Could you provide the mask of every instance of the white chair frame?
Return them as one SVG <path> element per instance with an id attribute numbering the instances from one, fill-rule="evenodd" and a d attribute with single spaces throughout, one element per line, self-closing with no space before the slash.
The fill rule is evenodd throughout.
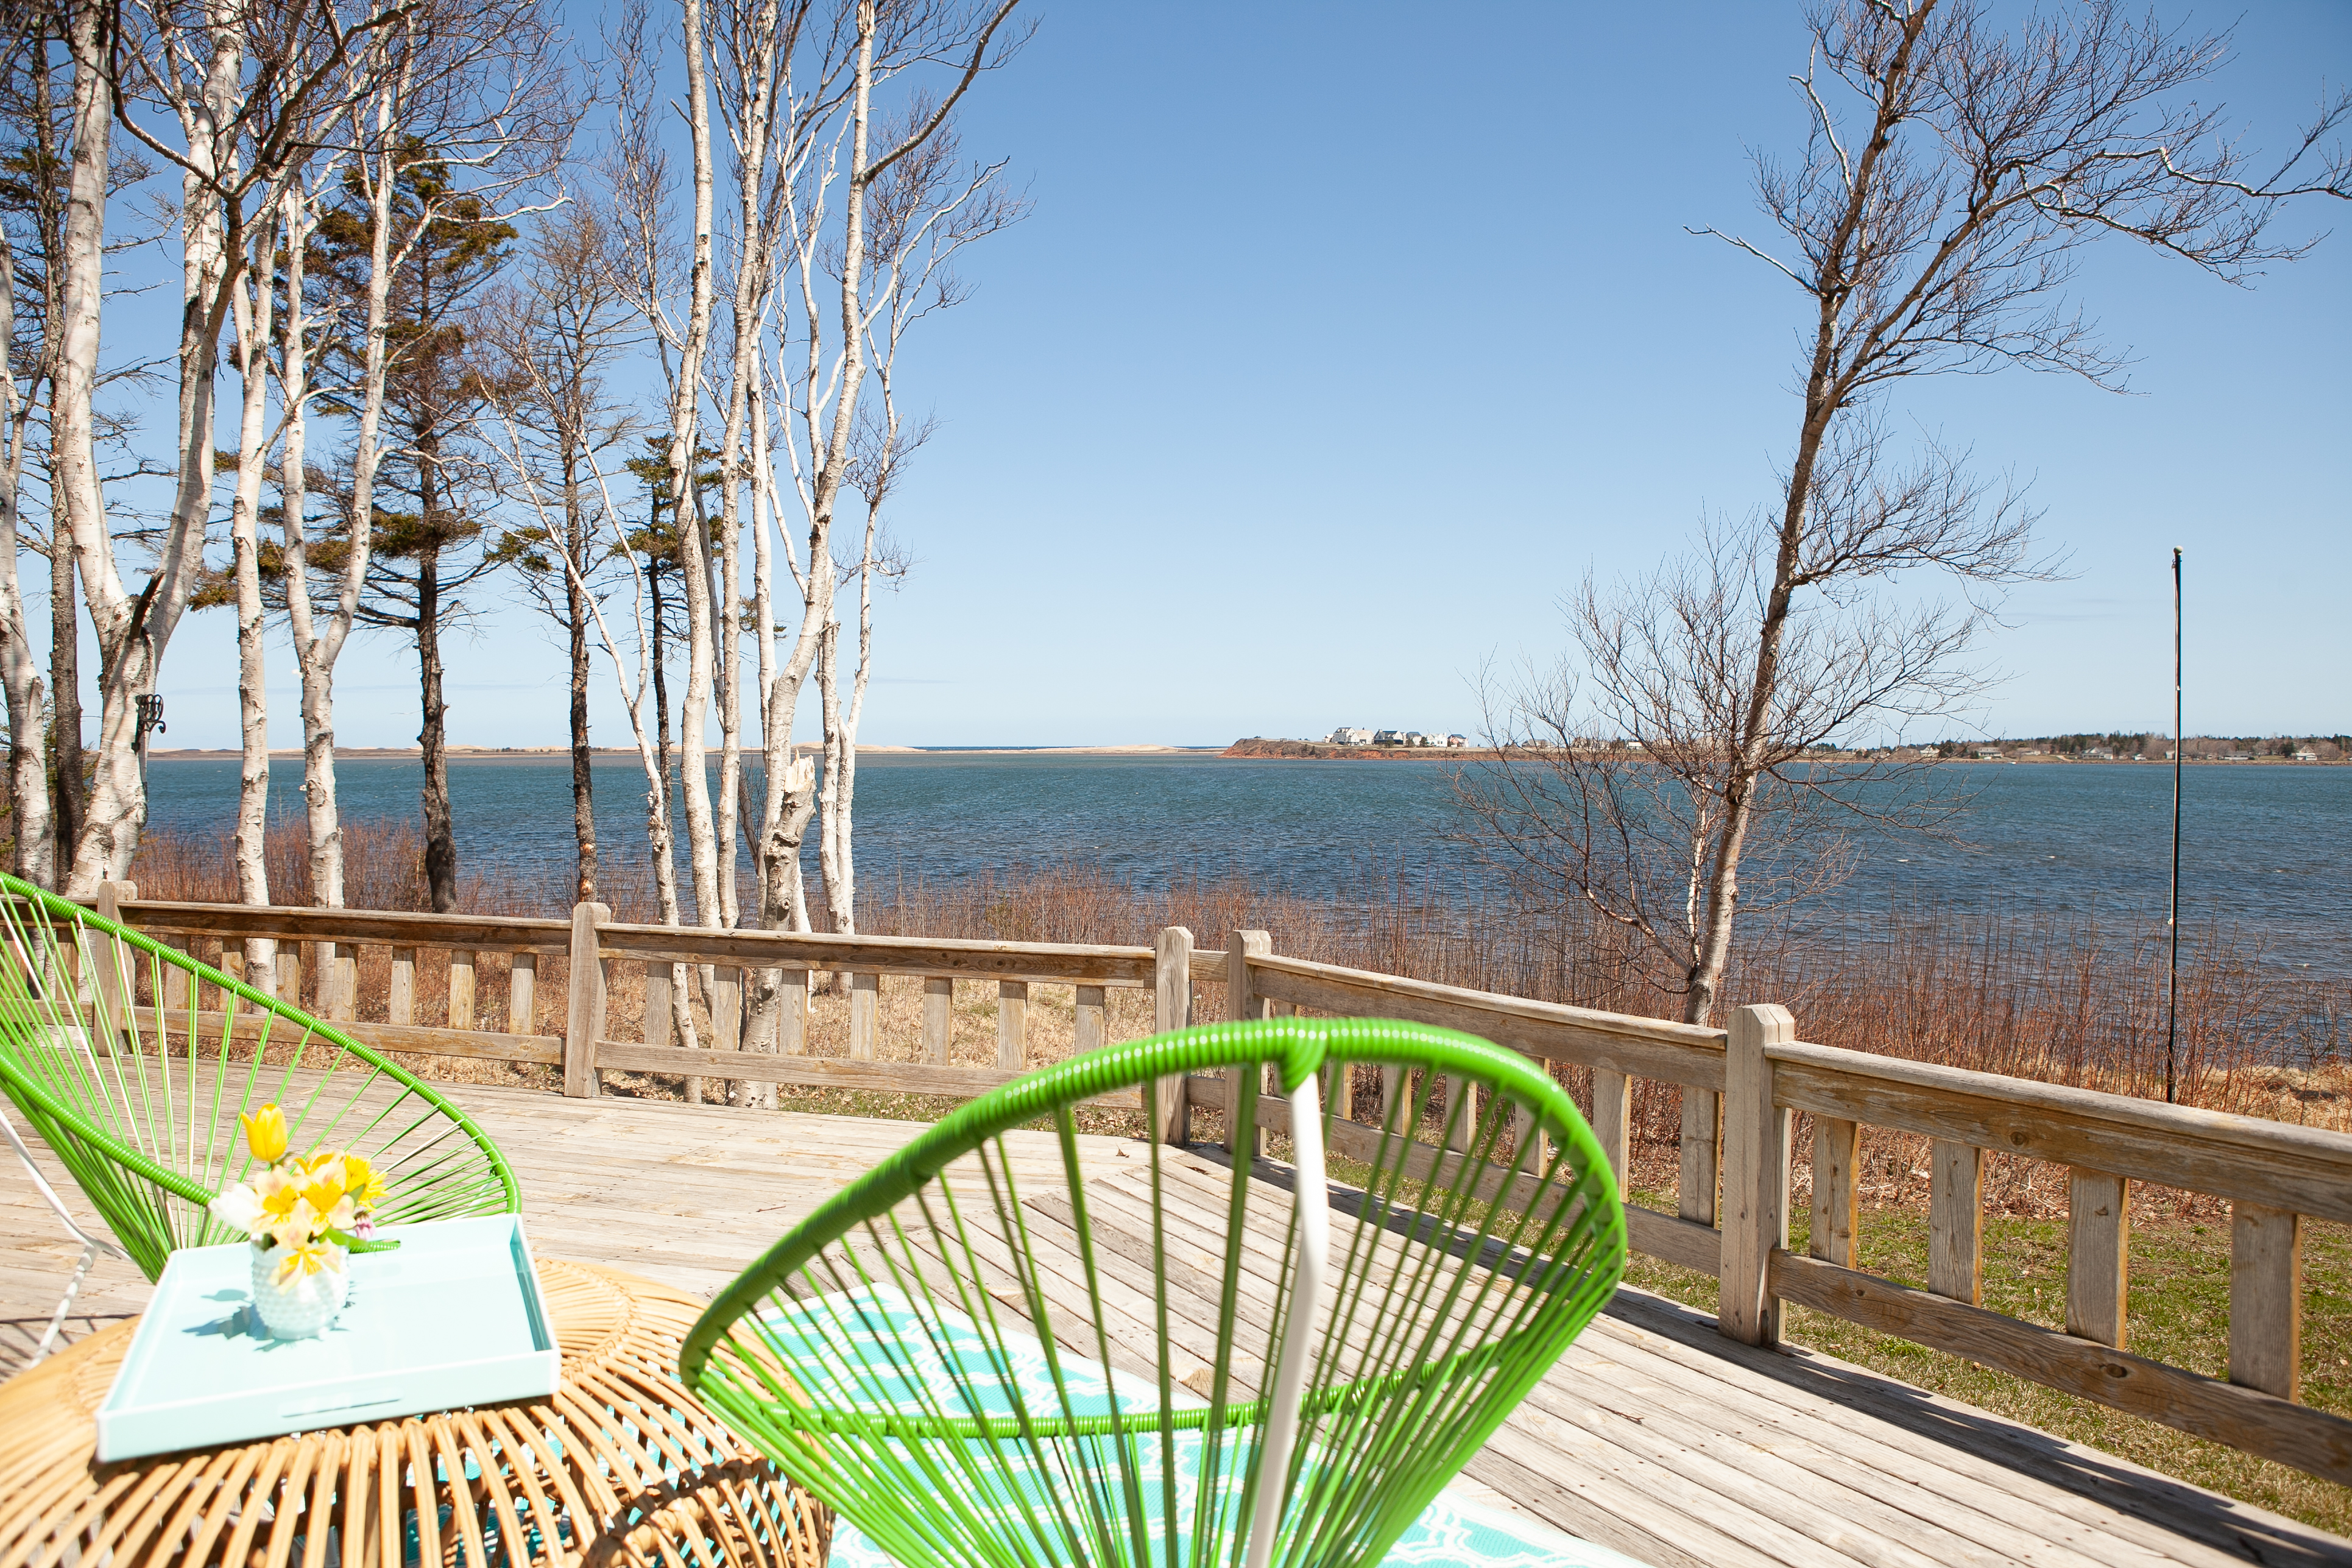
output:
<path id="1" fill-rule="evenodd" d="M 72 1238 L 81 1243 L 83 1250 L 63 1296 L 31 1355 L 22 1364 L 26 1370 L 39 1363 L 53 1348 L 83 1282 L 100 1253 L 131 1262 L 129 1254 L 111 1240 L 89 1234 L 70 1212 L 37 1164 L 29 1149 L 4 1111 L 0 1111 L 0 1131 L 21 1161 L 37 1191 L 47 1201 Z"/>

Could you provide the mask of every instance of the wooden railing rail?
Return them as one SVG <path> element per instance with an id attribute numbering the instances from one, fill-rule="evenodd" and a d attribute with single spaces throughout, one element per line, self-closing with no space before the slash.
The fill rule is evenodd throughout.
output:
<path id="1" fill-rule="evenodd" d="M 2299 1404 L 2304 1217 L 2352 1222 L 2352 1135 L 1799 1042 L 1785 1009 L 1750 1006 L 1735 1016 L 1727 1058 L 1724 1244 L 1718 1321 L 1726 1333 L 1755 1344 L 1778 1342 L 1780 1303 L 1788 1300 L 1996 1368 L 2345 1484 L 2352 1484 L 2352 1420 Z M 2226 1382 L 2131 1353 L 2126 1348 L 2130 1184 L 2135 1180 L 2221 1198 L 2231 1203 L 2232 1240 Z M 2069 1166 L 2071 1205 L 2065 1327 L 2054 1329 L 1984 1309 L 1981 1180 L 1988 1150 Z M 1930 1139 L 1929 1261 L 1924 1290 L 1859 1268 L 1856 1139 L 1865 1124 Z M 1790 1125 L 1797 1110 L 1814 1117 L 1812 1222 L 1805 1253 L 1789 1249 Z"/>
<path id="2" fill-rule="evenodd" d="M 1234 931 L 1217 952 L 1171 926 L 1145 947 L 772 933 L 617 923 L 602 905 L 581 905 L 568 921 L 140 901 L 130 884 L 106 884 L 99 906 L 179 946 L 219 942 L 232 967 L 248 938 L 276 943 L 272 986 L 299 990 L 303 963 L 318 963 L 321 1011 L 357 1037 L 387 1048 L 559 1066 L 566 1094 L 595 1095 L 604 1070 L 966 1098 L 1014 1079 L 1027 1065 L 1031 986 L 1071 986 L 1077 1048 L 1105 1042 L 1112 992 L 1150 989 L 1155 1030 L 1190 1024 L 1202 986 L 1222 986 L 1233 1018 L 1291 1012 L 1405 1018 L 1463 1029 L 1544 1062 L 1589 1069 L 1595 1131 L 1622 1178 L 1634 1080 L 1679 1086 L 1684 1107 L 1677 1213 L 1630 1206 L 1630 1241 L 1639 1250 L 1717 1277 L 1722 1331 L 1751 1344 L 1777 1342 L 1782 1303 L 1794 1301 L 2352 1485 L 2352 1421 L 2297 1403 L 2304 1217 L 2352 1224 L 2352 1136 L 1803 1043 L 1784 1008 L 1742 1007 L 1723 1030 L 1620 1016 L 1280 956 L 1265 932 Z M 2126 1349 L 2131 1183 L 2190 1190 L 2231 1204 L 2232 1251 L 2227 1382 L 2132 1354 Z M 1982 1307 L 1981 1180 L 1987 1151 L 2067 1165 L 2072 1203 L 2064 1329 L 2016 1320 Z M 1861 1268 L 1858 1151 L 1865 1126 L 1930 1140 L 1929 1264 L 1924 1289 Z M 1193 1105 L 1221 1109 L 1231 1130 L 1238 1095 L 1255 1095 L 1260 1136 L 1287 1133 L 1286 1102 L 1265 1083 L 1198 1075 L 1162 1085 L 1160 1139 L 1189 1142 Z M 997 1047 L 990 1067 L 951 1065 L 949 1047 L 956 983 L 995 985 Z M 883 1059 L 879 1040 L 881 975 L 921 978 L 921 1061 Z M 824 972 L 845 977 L 847 1058 L 809 1050 L 811 983 Z M 1790 1250 L 1791 1126 L 1800 1112 L 1811 1119 L 1812 1215 L 1806 1252 Z M 649 1037 L 608 1038 L 608 994 L 616 964 L 643 967 Z M 670 1029 L 673 964 L 694 965 L 710 1023 L 706 1048 L 686 1049 Z M 385 1019 L 356 1019 L 356 958 L 362 949 L 389 949 L 392 978 Z M 450 1017 L 445 1027 L 414 1022 L 420 963 L 446 955 Z M 483 955 L 506 961 L 509 999 L 505 1030 L 479 1026 L 476 978 Z M 562 1033 L 538 1033 L 538 965 L 550 954 L 566 960 Z M 755 997 L 776 988 L 773 1037 L 748 1040 Z M 1373 1128 L 1337 1126 L 1334 1152 L 1361 1154 Z M 1393 1072 L 1380 1085 L 1383 1110 L 1405 1087 Z M 133 1004 L 188 1006 L 185 990 Z"/>

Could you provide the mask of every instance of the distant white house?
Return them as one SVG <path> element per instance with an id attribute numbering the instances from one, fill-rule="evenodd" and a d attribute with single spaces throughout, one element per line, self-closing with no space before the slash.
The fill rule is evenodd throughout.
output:
<path id="1" fill-rule="evenodd" d="M 1456 733 L 1445 735 L 1444 743 L 1448 748 L 1460 748 L 1467 746 L 1468 741 L 1466 736 Z"/>
<path id="2" fill-rule="evenodd" d="M 2291 760 L 2299 763 L 2317 763 L 2320 759 L 2316 752 L 2309 748 L 2295 750 L 2291 755 Z"/>
<path id="3" fill-rule="evenodd" d="M 1328 738 L 1327 743 L 1346 746 L 1364 746 L 1373 743 L 1374 731 L 1369 729 L 1342 727 L 1333 731 Z"/>
<path id="4" fill-rule="evenodd" d="M 1403 733 L 1392 729 L 1381 729 L 1374 733 L 1371 743 L 1377 746 L 1392 746 L 1404 744 Z"/>

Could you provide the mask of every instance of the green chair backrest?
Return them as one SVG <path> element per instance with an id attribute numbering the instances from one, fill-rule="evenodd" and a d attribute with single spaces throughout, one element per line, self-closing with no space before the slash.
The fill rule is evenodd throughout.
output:
<path id="1" fill-rule="evenodd" d="M 205 1210 L 210 1198 L 253 1170 L 238 1115 L 274 1101 L 284 1110 L 294 1151 L 326 1145 L 363 1154 L 384 1174 L 390 1194 L 376 1221 L 395 1224 L 519 1210 L 515 1175 L 488 1135 L 443 1095 L 372 1048 L 207 964 L 14 877 L 0 874 L 0 913 L 7 952 L 0 955 L 0 1087 L 38 1131 L 149 1279 L 158 1278 L 172 1250 L 240 1239 Z"/>
<path id="2" fill-rule="evenodd" d="M 1393 1021 L 1286 1019 L 1202 1026 L 1086 1054 L 999 1089 L 954 1113 L 820 1207 L 720 1294 L 689 1333 L 679 1358 L 687 1387 L 902 1563 L 1006 1567 L 1375 1564 L 1606 1301 L 1625 1266 L 1624 1218 L 1612 1168 L 1570 1099 L 1528 1059 L 1455 1032 Z M 1268 1131 L 1292 1134 L 1291 1188 L 1157 1142 L 1081 1149 L 1075 1107 L 1105 1093 L 1139 1088 L 1148 1127 L 1171 1080 L 1217 1068 L 1254 1084 L 1278 1068 L 1286 1100 L 1267 1111 Z M 1385 1078 L 1395 1083 L 1378 1126 L 1349 1119 L 1357 1090 Z M 1235 1120 L 1238 1147 L 1254 1147 L 1260 1100 L 1246 1097 Z M 1008 1135 L 1039 1123 L 1059 1135 L 1043 1147 Z"/>

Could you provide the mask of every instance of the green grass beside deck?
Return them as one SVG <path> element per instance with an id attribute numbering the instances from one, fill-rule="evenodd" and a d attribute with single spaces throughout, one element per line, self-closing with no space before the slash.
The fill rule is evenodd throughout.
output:
<path id="1" fill-rule="evenodd" d="M 2352 1535 L 2352 1490 L 1991 1368 L 1794 1305 L 1784 1311 L 1782 1338 L 2339 1534 Z M 2138 1354 L 2217 1378 L 2226 1373 L 2230 1247 L 2228 1221 L 2144 1220 L 2136 1215 L 2131 1234 L 2128 1348 Z M 2306 1220 L 2302 1399 L 2315 1407 L 2352 1415 L 2352 1227 Z M 2064 1221 L 1987 1216 L 1984 1222 L 1984 1307 L 2051 1328 L 2063 1328 L 2066 1254 Z M 1924 1289 L 1927 1258 L 1927 1218 L 1899 1210 L 1874 1209 L 1862 1216 L 1860 1268 Z M 1626 1282 L 1711 1313 L 1717 1309 L 1715 1279 L 1635 1253 Z M 1808 1245 L 1808 1216 L 1801 1208 L 1791 1216 L 1792 1249 Z M 1643 1192 L 1636 1200 L 1671 1210 L 1673 1194 Z"/>

